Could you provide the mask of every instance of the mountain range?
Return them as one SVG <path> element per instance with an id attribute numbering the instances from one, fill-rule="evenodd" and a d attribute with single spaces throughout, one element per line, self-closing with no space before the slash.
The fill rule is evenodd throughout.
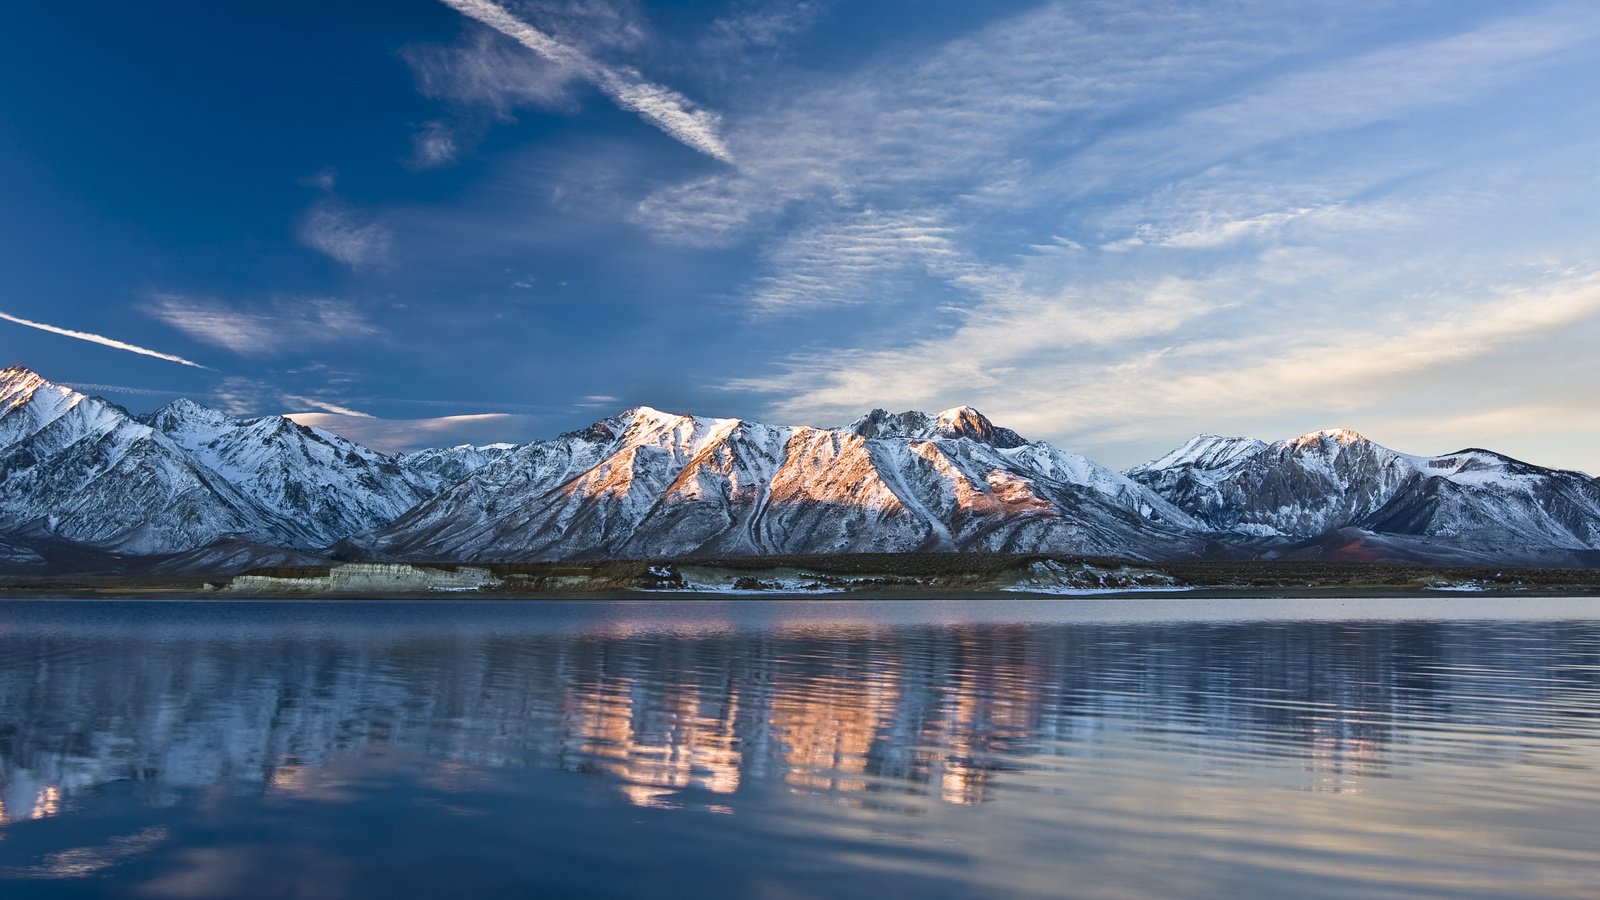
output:
<path id="1" fill-rule="evenodd" d="M 843 428 L 766 425 L 746 420 L 675 415 L 642 406 L 550 440 L 388 455 L 279 416 L 235 418 L 184 399 L 142 416 L 13 366 L 0 371 L 0 572 L 229 572 L 262 565 L 309 564 L 334 558 L 442 562 L 504 562 L 569 559 L 660 558 L 939 551 L 1171 558 L 1319 558 L 1581 565 L 1600 564 L 1600 481 L 1578 472 L 1542 468 L 1479 448 L 1430 457 L 1398 453 L 1341 428 L 1276 443 L 1201 435 L 1159 459 L 1121 473 L 994 424 L 969 406 L 930 414 L 875 410 Z"/>

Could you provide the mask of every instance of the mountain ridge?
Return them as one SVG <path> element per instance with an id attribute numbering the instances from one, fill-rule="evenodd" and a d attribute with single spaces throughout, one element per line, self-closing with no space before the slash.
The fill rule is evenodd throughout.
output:
<path id="1" fill-rule="evenodd" d="M 1156 460 L 1120 472 L 995 424 L 968 405 L 934 413 L 873 411 L 842 427 L 778 426 L 742 419 L 679 415 L 642 405 L 548 440 L 518 445 L 460 446 L 389 455 L 277 415 L 236 418 L 182 398 L 140 417 L 15 366 L 0 371 L 0 570 L 33 571 L 49 566 L 136 565 L 174 570 L 295 564 L 336 555 L 359 559 L 470 562 L 934 552 L 1075 554 L 1146 559 L 1207 557 L 1589 560 L 1600 550 L 1600 482 L 1582 473 L 1547 469 L 1478 447 L 1430 457 L 1392 451 L 1347 428 L 1324 429 L 1277 442 L 1199 434 Z"/>

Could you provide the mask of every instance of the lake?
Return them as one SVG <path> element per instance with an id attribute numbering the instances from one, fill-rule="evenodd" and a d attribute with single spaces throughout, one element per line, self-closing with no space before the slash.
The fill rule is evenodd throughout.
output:
<path id="1" fill-rule="evenodd" d="M 1596 896 L 1600 891 L 1600 600 L 1446 597 L 1383 600 L 1140 600 L 473 602 L 0 602 L 0 896 L 251 897 L 435 896 L 1082 897 Z"/>

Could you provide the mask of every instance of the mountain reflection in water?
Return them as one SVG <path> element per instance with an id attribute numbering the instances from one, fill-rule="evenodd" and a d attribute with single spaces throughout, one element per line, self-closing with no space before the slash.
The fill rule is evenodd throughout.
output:
<path id="1" fill-rule="evenodd" d="M 841 864 L 889 845 L 950 848 L 950 857 L 988 862 L 943 870 L 936 856 L 915 864 L 947 893 L 1055 894 L 1062 872 L 1103 873 L 1068 893 L 1095 894 L 1115 880 L 1137 892 L 1207 893 L 1281 885 L 1275 878 L 1317 876 L 1329 894 L 1414 878 L 1408 889 L 1449 893 L 1573 891 L 1600 860 L 1600 627 L 1580 618 L 1474 620 L 1309 618 L 1138 620 L 1084 613 L 1085 603 L 1029 604 L 377 604 L 6 604 L 0 612 L 0 879 L 57 879 L 118 872 L 185 849 L 197 825 L 168 817 L 215 794 L 341 805 L 363 796 L 362 767 L 410 766 L 384 790 L 418 792 L 407 814 L 419 822 L 485 815 L 513 831 L 530 817 L 561 814 L 553 794 L 600 787 L 612 809 L 646 808 L 705 832 L 704 866 L 728 865 L 715 843 L 727 829 L 764 827 Z M 93 816 L 115 802 L 128 818 L 116 833 L 26 831 L 30 821 Z M 453 801 L 493 793 L 518 771 L 562 774 L 503 789 L 535 802 L 516 811 Z M 378 864 L 383 848 L 344 847 L 346 869 Z M 181 895 L 183 883 L 150 871 L 148 883 Z M 1121 855 L 1129 871 L 1110 871 L 1100 854 Z"/>

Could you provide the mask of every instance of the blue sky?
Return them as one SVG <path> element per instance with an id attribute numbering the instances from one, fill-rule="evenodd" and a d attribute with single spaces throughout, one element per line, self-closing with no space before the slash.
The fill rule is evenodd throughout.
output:
<path id="1" fill-rule="evenodd" d="M 487 2 L 31 4 L 6 11 L 0 44 L 0 356 L 143 411 L 182 394 L 236 413 L 290 412 L 384 448 L 552 436 L 633 405 L 788 423 L 841 424 L 868 410 L 975 405 L 1000 423 L 1120 467 L 1155 457 L 1198 431 L 1280 438 L 1338 424 L 1412 453 L 1483 445 L 1537 462 L 1600 472 L 1600 5 L 1589 3 L 1366 2 L 772 3 Z"/>

